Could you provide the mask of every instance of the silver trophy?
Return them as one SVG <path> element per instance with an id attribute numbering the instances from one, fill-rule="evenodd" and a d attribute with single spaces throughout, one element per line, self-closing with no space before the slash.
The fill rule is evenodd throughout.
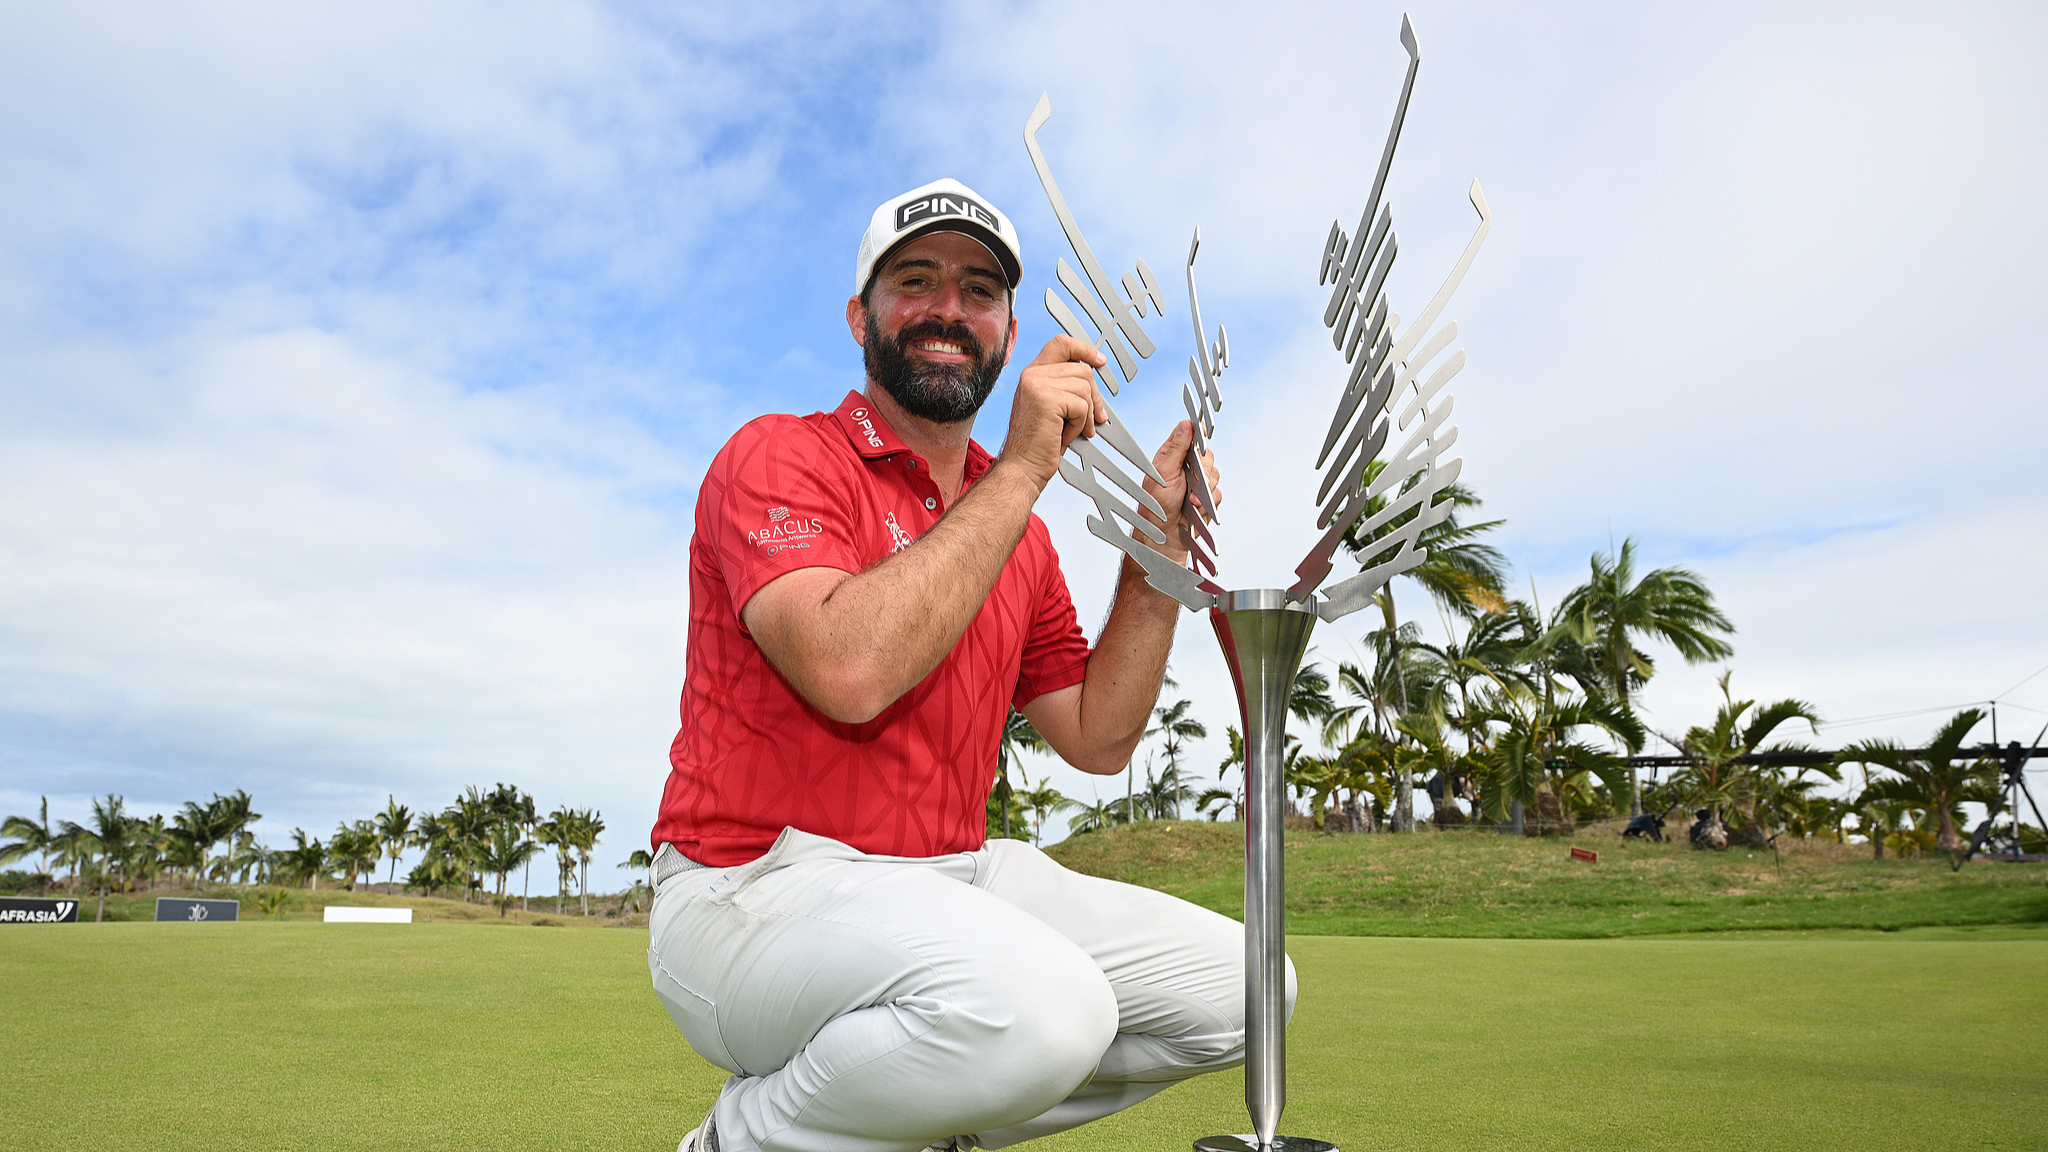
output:
<path id="1" fill-rule="evenodd" d="M 1443 285 L 1407 328 L 1390 309 L 1383 287 L 1398 250 L 1385 185 L 1419 66 L 1419 47 L 1406 14 L 1399 35 L 1410 61 L 1377 172 L 1354 232 L 1333 223 L 1321 253 L 1319 282 L 1333 289 L 1322 319 L 1347 367 L 1345 382 L 1316 460 L 1324 476 L 1315 500 L 1322 536 L 1296 569 L 1292 586 L 1229 591 L 1216 583 L 1215 503 L 1195 454 L 1186 462 L 1182 537 L 1192 568 L 1173 563 L 1132 535 L 1165 544 L 1163 532 L 1139 513 L 1140 507 L 1165 520 L 1161 506 L 1101 446 L 1105 444 L 1155 482 L 1165 483 L 1114 410 L 1094 439 L 1076 439 L 1060 466 L 1061 476 L 1095 503 L 1087 529 L 1137 562 L 1151 585 L 1195 612 L 1207 609 L 1237 692 L 1246 754 L 1245 925 L 1248 1048 L 1246 1094 L 1253 1133 L 1198 1139 L 1195 1152 L 1335 1152 L 1329 1142 L 1276 1134 L 1285 1101 L 1284 887 L 1283 850 L 1285 708 L 1316 620 L 1332 621 L 1366 606 L 1389 580 L 1423 562 L 1419 536 L 1451 512 L 1435 498 L 1458 477 L 1461 460 L 1441 458 L 1458 433 L 1446 424 L 1454 403 L 1445 388 L 1466 362 L 1463 350 L 1439 359 L 1458 337 L 1455 321 L 1435 327 L 1490 229 L 1491 215 L 1476 179 L 1469 194 L 1480 223 Z M 1079 229 L 1036 139 L 1052 110 L 1043 96 L 1024 128 L 1027 152 L 1082 271 L 1060 259 L 1056 277 L 1075 305 L 1048 287 L 1045 307 L 1068 334 L 1103 349 L 1110 364 L 1097 372 L 1104 392 L 1114 397 L 1157 348 L 1139 322 L 1164 308 L 1158 281 L 1143 259 L 1119 279 L 1106 272 Z M 1204 325 L 1193 272 L 1201 237 L 1197 227 L 1186 260 L 1187 289 L 1196 347 L 1182 392 L 1199 451 L 1207 448 L 1222 401 L 1217 381 L 1229 363 L 1228 338 L 1219 324 L 1212 342 Z M 1371 542 L 1361 553 L 1363 570 L 1317 594 L 1346 535 Z"/>

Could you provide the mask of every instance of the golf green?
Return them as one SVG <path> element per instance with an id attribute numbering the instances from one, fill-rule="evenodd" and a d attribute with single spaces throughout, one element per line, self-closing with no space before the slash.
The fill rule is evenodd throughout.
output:
<path id="1" fill-rule="evenodd" d="M 1290 1035 L 1290 1102 L 1283 1130 L 1360 1149 L 2012 1149 L 2048 1147 L 2048 1077 L 2035 1050 L 2048 1013 L 2048 932 L 1997 928 L 1988 931 L 1567 941 L 1302 937 L 1291 941 L 1304 992 Z M 45 1149 L 668 1149 L 696 1122 L 723 1076 L 689 1052 L 648 989 L 641 932 L 481 925 L 341 925 L 249 922 L 8 927 L 0 954 L 18 1060 L 0 1089 L 13 1147 Z M 1224 1073 L 1170 1091 L 1129 1112 L 1039 1146 L 1088 1152 L 1185 1149 L 1191 1137 L 1244 1129 L 1241 1075 Z"/>

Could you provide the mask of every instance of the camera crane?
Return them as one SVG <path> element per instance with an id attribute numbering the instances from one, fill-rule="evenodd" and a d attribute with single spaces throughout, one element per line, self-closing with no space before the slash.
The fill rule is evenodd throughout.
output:
<path id="1" fill-rule="evenodd" d="M 1988 815 L 1975 831 L 1968 849 L 1957 859 L 1953 870 L 1957 870 L 1981 850 L 1990 858 L 2001 858 L 2017 861 L 2032 858 L 2022 852 L 2020 798 L 2024 796 L 2041 828 L 2048 829 L 2048 823 L 2026 782 L 2024 774 L 2027 761 L 2038 748 L 2023 746 L 2015 741 L 2007 744 L 2002 750 L 1986 747 L 1986 752 L 1997 754 L 2001 767 L 2001 790 L 2005 795 L 2005 806 L 2011 817 L 2011 836 L 2009 842 L 1987 848 L 1992 842 L 1996 817 Z M 2038 747 L 2043 736 L 2048 736 L 2048 724 L 2032 743 Z"/>

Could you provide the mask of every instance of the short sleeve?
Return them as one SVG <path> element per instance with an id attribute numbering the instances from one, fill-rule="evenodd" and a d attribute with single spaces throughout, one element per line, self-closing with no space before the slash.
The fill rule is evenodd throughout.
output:
<path id="1" fill-rule="evenodd" d="M 701 487 L 696 515 L 698 540 L 707 541 L 730 593 L 735 616 L 762 586 L 780 576 L 802 568 L 827 567 L 857 573 L 863 566 L 855 546 L 853 485 L 857 483 L 843 451 L 834 451 L 815 426 L 791 416 L 770 416 L 753 421 L 736 433 L 714 460 Z"/>
<path id="2" fill-rule="evenodd" d="M 1084 681 L 1091 649 L 1078 623 L 1077 614 L 1048 533 L 1042 521 L 1034 513 L 1020 548 L 1030 548 L 1041 557 L 1040 590 L 1023 648 L 1016 691 L 1011 701 L 1019 710 L 1038 697 Z"/>

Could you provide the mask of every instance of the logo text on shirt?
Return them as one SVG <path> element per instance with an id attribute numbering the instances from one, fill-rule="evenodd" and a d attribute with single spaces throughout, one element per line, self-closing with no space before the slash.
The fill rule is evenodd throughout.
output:
<path id="1" fill-rule="evenodd" d="M 849 416 L 864 433 L 867 441 L 871 447 L 880 448 L 885 447 L 885 443 L 880 436 L 866 408 L 862 407 L 850 411 Z"/>
<path id="2" fill-rule="evenodd" d="M 822 518 L 794 515 L 786 506 L 768 509 L 769 524 L 746 533 L 747 542 L 751 545 L 761 546 L 767 556 L 772 557 L 786 550 L 811 547 L 808 541 L 823 533 Z"/>

